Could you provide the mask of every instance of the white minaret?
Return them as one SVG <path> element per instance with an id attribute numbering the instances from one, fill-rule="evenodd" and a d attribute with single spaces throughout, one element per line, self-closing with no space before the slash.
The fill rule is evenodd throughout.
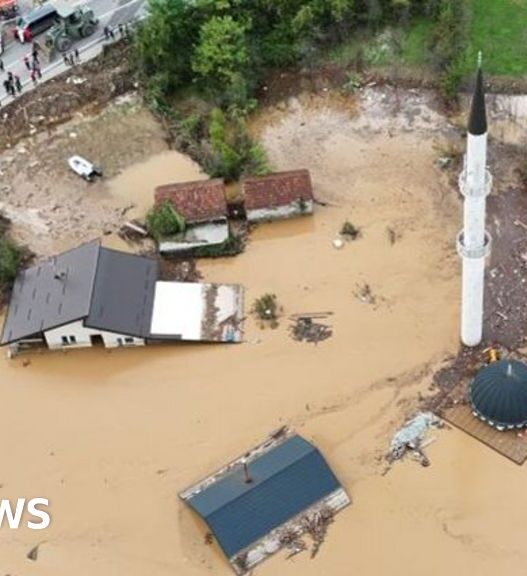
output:
<path id="1" fill-rule="evenodd" d="M 465 346 L 477 346 L 482 340 L 484 277 L 485 258 L 490 252 L 490 236 L 485 229 L 486 197 L 490 192 L 492 184 L 491 174 L 486 168 L 487 128 L 483 83 L 481 67 L 481 54 L 479 54 L 476 84 L 473 96 L 468 126 L 467 151 L 464 160 L 464 168 L 459 177 L 459 185 L 461 193 L 464 197 L 464 227 L 457 237 L 458 254 L 462 257 L 462 303 L 461 340 Z"/>

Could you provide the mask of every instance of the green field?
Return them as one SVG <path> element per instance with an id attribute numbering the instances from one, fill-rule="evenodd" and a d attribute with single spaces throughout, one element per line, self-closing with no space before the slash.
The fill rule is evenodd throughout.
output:
<path id="1" fill-rule="evenodd" d="M 485 72 L 495 75 L 504 75 L 519 76 L 527 73 L 527 0 L 473 0 L 470 27 L 470 42 L 467 52 L 467 67 L 473 66 L 478 49 L 483 52 Z"/>
<path id="2" fill-rule="evenodd" d="M 464 71 L 469 75 L 474 69 L 478 51 L 482 50 L 485 72 L 492 75 L 519 76 L 527 74 L 527 0 L 472 0 L 469 20 L 467 24 L 468 44 L 464 61 Z M 430 63 L 431 57 L 429 46 L 433 23 L 423 20 L 416 20 L 406 29 L 393 27 L 375 34 L 363 32 L 358 34 L 350 41 L 333 50 L 329 56 L 330 60 L 345 64 L 353 62 L 360 50 L 367 66 L 378 67 L 400 64 L 410 67 L 423 67 Z"/>

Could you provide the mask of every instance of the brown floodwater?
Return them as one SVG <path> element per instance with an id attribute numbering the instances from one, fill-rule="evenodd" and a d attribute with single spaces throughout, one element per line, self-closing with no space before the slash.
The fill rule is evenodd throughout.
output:
<path id="1" fill-rule="evenodd" d="M 143 162 L 138 163 L 125 170 L 107 183 L 106 188 L 108 194 L 121 205 L 125 201 L 135 205 L 129 213 L 130 216 L 143 218 L 153 204 L 155 186 L 170 183 L 207 179 L 208 177 L 192 159 L 185 155 L 173 150 L 167 150 L 150 157 Z"/>
<path id="2" fill-rule="evenodd" d="M 457 349 L 460 278 L 453 240 L 461 222 L 460 202 L 435 166 L 435 135 L 441 134 L 441 121 L 429 111 L 426 100 L 413 99 L 411 116 L 403 108 L 380 126 L 378 109 L 362 100 L 359 116 L 352 117 L 321 102 L 314 108 L 298 100 L 274 114 L 272 123 L 258 127 L 273 164 L 279 169 L 310 167 L 318 198 L 331 205 L 317 207 L 314 217 L 256 227 L 244 254 L 234 258 L 199 263 L 206 280 L 243 283 L 248 309 L 255 298 L 266 292 L 275 293 L 284 310 L 277 329 L 262 329 L 248 317 L 244 344 L 228 346 L 172 345 L 113 351 L 98 349 L 33 355 L 25 366 L 23 356 L 11 361 L 0 357 L 0 455 L 0 497 L 48 497 L 51 503 L 52 525 L 43 532 L 0 529 L 0 573 L 15 575 L 181 576 L 230 575 L 231 569 L 216 547 L 204 543 L 206 528 L 177 498 L 177 492 L 244 451 L 277 427 L 287 423 L 318 445 L 353 498 L 353 505 L 337 516 L 316 559 L 305 553 L 288 560 L 282 552 L 255 570 L 263 576 L 375 576 L 522 573 L 527 555 L 523 542 L 524 512 L 524 471 L 455 429 L 432 433 L 437 439 L 426 449 L 433 465 L 426 469 L 411 461 L 398 462 L 385 476 L 382 457 L 395 430 L 416 407 L 418 393 L 426 394 L 434 370 Z M 317 345 L 294 342 L 287 333 L 290 313 L 327 311 L 334 336 Z M 338 250 L 331 245 L 345 219 L 361 228 L 362 237 Z M 368 283 L 375 302 L 362 302 L 355 293 Z M 37 562 L 26 559 L 27 551 L 41 542 Z M 368 133 L 368 119 L 376 128 Z"/>

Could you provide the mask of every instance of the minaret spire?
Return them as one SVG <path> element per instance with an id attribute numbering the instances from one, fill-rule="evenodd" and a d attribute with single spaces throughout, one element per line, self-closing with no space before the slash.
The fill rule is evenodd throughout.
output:
<path id="1" fill-rule="evenodd" d="M 489 193 L 492 185 L 492 177 L 486 167 L 487 126 L 480 52 L 478 56 L 478 66 L 468 125 L 467 148 L 463 170 L 459 178 L 460 191 L 464 197 L 464 229 L 458 234 L 457 244 L 458 252 L 463 261 L 462 282 L 462 302 L 461 341 L 468 346 L 476 346 L 481 342 L 483 329 L 483 303 L 485 258 L 490 252 L 490 235 L 485 230 L 486 197 Z"/>
<path id="2" fill-rule="evenodd" d="M 482 56 L 481 51 L 478 54 L 478 66 L 476 78 L 476 83 L 473 95 L 468 126 L 468 132 L 473 135 L 481 135 L 487 132 L 487 126 L 485 104 L 485 100 L 482 71 Z"/>

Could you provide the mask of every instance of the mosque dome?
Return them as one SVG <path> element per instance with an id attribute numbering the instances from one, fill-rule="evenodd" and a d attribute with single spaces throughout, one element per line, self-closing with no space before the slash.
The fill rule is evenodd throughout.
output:
<path id="1" fill-rule="evenodd" d="M 477 417 L 500 430 L 523 427 L 527 425 L 527 366 L 520 362 L 512 360 L 503 360 L 498 362 L 494 362 L 479 371 L 469 388 L 469 398 L 473 412 Z"/>

